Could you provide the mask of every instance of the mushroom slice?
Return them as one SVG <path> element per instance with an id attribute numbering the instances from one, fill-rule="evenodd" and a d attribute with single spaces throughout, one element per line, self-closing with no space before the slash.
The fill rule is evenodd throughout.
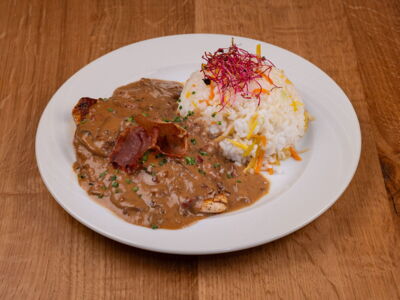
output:
<path id="1" fill-rule="evenodd" d="M 205 199 L 202 203 L 200 208 L 200 212 L 207 213 L 221 213 L 227 210 L 227 206 L 228 202 L 227 197 L 223 194 L 219 194 L 214 197 L 214 198 Z"/>

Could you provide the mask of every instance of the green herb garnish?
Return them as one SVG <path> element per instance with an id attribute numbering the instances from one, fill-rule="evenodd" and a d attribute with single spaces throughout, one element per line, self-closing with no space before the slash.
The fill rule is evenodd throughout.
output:
<path id="1" fill-rule="evenodd" d="M 208 153 L 204 151 L 199 151 L 199 154 L 202 156 L 208 156 Z"/>
<path id="2" fill-rule="evenodd" d="M 128 184 L 131 184 L 132 182 L 132 180 L 131 179 L 127 179 L 124 181 Z"/>
<path id="3" fill-rule="evenodd" d="M 187 156 L 186 158 L 185 156 L 185 161 L 187 165 L 195 165 L 196 163 L 195 159 L 192 157 Z"/>
<path id="4" fill-rule="evenodd" d="M 137 187 L 133 187 L 132 190 L 134 192 L 136 192 L 140 189 Z"/>
<path id="5" fill-rule="evenodd" d="M 145 112 L 141 114 L 145 117 L 148 117 L 149 115 L 149 114 Z"/>
<path id="6" fill-rule="evenodd" d="M 146 151 L 142 157 L 141 162 L 142 160 L 142 163 L 147 161 L 148 159 L 149 153 Z"/>
<path id="7" fill-rule="evenodd" d="M 112 112 L 114 112 L 114 109 L 112 108 L 107 108 L 107 111 Z"/>
<path id="8" fill-rule="evenodd" d="M 213 112 L 211 116 L 214 118 L 216 116 L 216 112 L 214 112 L 214 114 Z"/>
<path id="9" fill-rule="evenodd" d="M 220 121 L 217 122 L 218 125 L 222 125 L 222 122 Z"/>
<path id="10" fill-rule="evenodd" d="M 110 175 L 110 180 L 113 181 L 114 181 L 118 178 L 117 177 L 116 175 L 112 175 L 111 177 Z"/>
<path id="11" fill-rule="evenodd" d="M 104 178 L 108 171 L 107 170 L 103 172 L 99 175 L 100 178 Z"/>
<path id="12" fill-rule="evenodd" d="M 221 165 L 218 163 L 214 163 L 216 164 L 213 164 L 214 169 L 215 168 L 219 168 Z"/>
<path id="13" fill-rule="evenodd" d="M 168 162 L 166 158 L 163 159 L 159 161 L 159 165 L 162 166 Z"/>
<path id="14" fill-rule="evenodd" d="M 127 121 L 131 122 L 135 122 L 134 119 L 134 118 L 135 117 L 131 116 L 127 118 Z"/>
<path id="15" fill-rule="evenodd" d="M 172 121 L 175 122 L 182 122 L 181 118 L 179 116 L 175 117 L 176 118 Z"/>
<path id="16" fill-rule="evenodd" d="M 203 175 L 206 175 L 206 172 L 204 170 L 200 169 L 198 169 L 198 172 Z"/>
<path id="17" fill-rule="evenodd" d="M 193 138 L 190 140 L 193 145 L 196 145 L 196 139 Z"/>
<path id="18" fill-rule="evenodd" d="M 115 181 L 112 182 L 112 187 L 113 187 L 117 188 L 119 185 L 119 183 Z"/>
<path id="19" fill-rule="evenodd" d="M 154 230 L 160 228 L 158 226 L 153 224 L 152 226 L 151 224 L 151 229 L 153 229 Z"/>

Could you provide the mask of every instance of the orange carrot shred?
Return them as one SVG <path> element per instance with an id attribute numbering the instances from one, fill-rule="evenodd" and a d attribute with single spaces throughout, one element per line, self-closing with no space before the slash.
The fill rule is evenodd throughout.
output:
<path id="1" fill-rule="evenodd" d="M 289 147 L 290 152 L 292 157 L 293 158 L 298 161 L 301 161 L 302 159 L 297 152 L 293 147 Z"/>

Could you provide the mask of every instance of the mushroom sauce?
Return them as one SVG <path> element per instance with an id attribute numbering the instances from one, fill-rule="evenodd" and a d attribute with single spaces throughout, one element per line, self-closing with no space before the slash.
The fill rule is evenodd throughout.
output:
<path id="1" fill-rule="evenodd" d="M 221 154 L 218 144 L 208 132 L 206 124 L 191 111 L 186 117 L 178 117 L 179 101 L 182 85 L 177 82 L 148 79 L 141 80 L 116 89 L 109 99 L 98 99 L 88 110 L 84 118 L 78 122 L 73 143 L 77 159 L 73 167 L 77 174 L 80 185 L 99 203 L 110 209 L 123 219 L 131 223 L 152 228 L 178 229 L 213 214 L 232 211 L 250 205 L 268 192 L 269 184 L 266 178 L 259 174 L 244 173 L 243 168 L 228 160 Z M 134 119 L 139 115 L 154 121 L 174 123 L 187 131 L 187 151 L 183 157 L 174 157 L 160 153 L 155 149 L 149 149 L 141 156 L 138 167 L 132 173 L 117 168 L 110 162 L 110 156 L 113 152 L 120 134 L 128 128 L 138 126 Z"/>

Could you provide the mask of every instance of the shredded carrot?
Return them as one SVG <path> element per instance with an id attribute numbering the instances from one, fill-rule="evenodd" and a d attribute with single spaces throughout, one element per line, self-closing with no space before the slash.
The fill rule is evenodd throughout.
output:
<path id="1" fill-rule="evenodd" d="M 202 99 L 197 102 L 201 103 L 205 102 L 209 107 L 211 105 L 208 99 Z"/>
<path id="2" fill-rule="evenodd" d="M 247 150 L 249 146 L 245 144 L 241 143 L 231 139 L 225 139 L 228 141 L 233 145 L 241 149 L 246 150 Z"/>
<path id="3" fill-rule="evenodd" d="M 214 89 L 211 83 L 210 82 L 209 89 L 210 87 L 210 92 L 209 99 L 212 100 L 213 99 L 215 95 L 214 94 Z"/>
<path id="4" fill-rule="evenodd" d="M 252 92 L 253 94 L 257 94 L 264 93 L 268 95 L 271 93 L 267 90 L 262 88 L 257 88 L 256 90 L 255 88 Z"/>
<path id="5" fill-rule="evenodd" d="M 249 123 L 249 132 L 246 138 L 249 139 L 252 135 L 256 127 L 258 122 L 257 121 L 258 114 L 256 113 L 250 118 Z"/>
<path id="6" fill-rule="evenodd" d="M 257 142 L 253 142 L 247 149 L 243 154 L 244 158 L 245 157 L 249 156 L 254 148 L 254 147 L 256 143 Z"/>
<path id="7" fill-rule="evenodd" d="M 265 147 L 267 143 L 267 140 L 265 136 L 261 135 L 252 135 L 251 137 L 259 141 L 257 142 L 260 143 L 261 141 L 262 146 L 264 146 Z"/>
<path id="8" fill-rule="evenodd" d="M 298 154 L 296 150 L 292 147 L 289 147 L 289 150 L 291 154 L 292 158 L 293 158 L 298 161 L 301 161 L 302 159 Z"/>
<path id="9" fill-rule="evenodd" d="M 259 173 L 261 169 L 264 157 L 265 151 L 261 149 L 258 149 L 256 156 L 257 158 L 256 163 L 254 169 L 256 173 Z"/>
<path id="10" fill-rule="evenodd" d="M 218 123 L 216 121 L 212 121 L 211 124 L 214 125 Z"/>
<path id="11" fill-rule="evenodd" d="M 256 55 L 259 57 L 261 57 L 261 44 L 257 44 L 256 47 Z"/>
<path id="12" fill-rule="evenodd" d="M 266 171 L 271 175 L 275 174 L 274 173 L 274 169 L 272 168 L 267 168 Z"/>
<path id="13" fill-rule="evenodd" d="M 290 105 L 292 106 L 294 111 L 298 111 L 298 105 L 302 106 L 303 104 L 300 102 L 295 100 L 294 99 Z"/>
<path id="14" fill-rule="evenodd" d="M 263 73 L 259 74 L 272 85 L 274 85 L 273 81 L 271 79 L 267 74 Z"/>
<path id="15" fill-rule="evenodd" d="M 249 169 L 253 168 L 256 162 L 256 157 L 253 157 L 250 161 L 246 168 L 245 168 L 243 172 L 246 173 Z"/>

